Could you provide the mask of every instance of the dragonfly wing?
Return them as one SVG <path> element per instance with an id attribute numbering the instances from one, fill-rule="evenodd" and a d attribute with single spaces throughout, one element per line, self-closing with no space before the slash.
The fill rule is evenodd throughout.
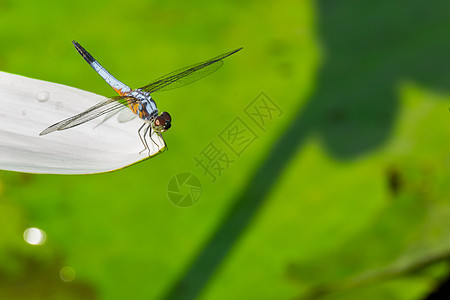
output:
<path id="1" fill-rule="evenodd" d="M 157 79 L 153 82 L 141 88 L 143 90 L 150 93 L 158 91 L 165 91 L 173 89 L 187 85 L 192 83 L 202 78 L 211 74 L 220 68 L 223 64 L 223 59 L 241 50 L 242 48 L 234 50 L 213 58 L 206 61 L 189 66 L 185 67 L 165 75 Z"/>
<path id="2" fill-rule="evenodd" d="M 118 109 L 114 110 L 110 112 L 105 115 L 100 123 L 97 123 L 94 128 L 96 128 L 104 123 L 110 119 L 116 116 L 119 123 L 124 123 L 130 121 L 136 117 L 138 116 L 132 112 L 129 108 L 129 107 L 122 105 L 122 107 Z M 127 117 L 122 117 L 122 116 L 126 116 Z"/>
<path id="3" fill-rule="evenodd" d="M 126 104 L 134 98 L 120 96 L 118 97 L 111 98 L 97 104 L 78 114 L 61 121 L 50 126 L 41 132 L 40 135 L 45 135 L 52 132 L 57 131 L 68 129 L 79 125 L 103 115 L 109 113 L 118 109 L 124 108 Z"/>

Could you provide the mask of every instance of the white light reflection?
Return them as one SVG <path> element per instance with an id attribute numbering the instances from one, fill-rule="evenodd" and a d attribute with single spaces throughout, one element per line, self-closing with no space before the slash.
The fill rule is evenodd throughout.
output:
<path id="1" fill-rule="evenodd" d="M 60 273 L 60 277 L 62 281 L 66 282 L 70 282 L 74 280 L 76 275 L 75 271 L 72 267 L 68 266 L 64 266 L 66 267 L 61 268 Z"/>
<path id="2" fill-rule="evenodd" d="M 33 228 L 27 228 L 24 232 L 23 236 L 26 242 L 32 245 L 40 245 L 44 244 L 46 240 L 46 236 L 45 232 L 37 228 L 31 227 Z"/>

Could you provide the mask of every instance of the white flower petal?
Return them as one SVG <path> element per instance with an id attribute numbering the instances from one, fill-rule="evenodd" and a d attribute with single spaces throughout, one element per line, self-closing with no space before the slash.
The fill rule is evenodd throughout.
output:
<path id="1" fill-rule="evenodd" d="M 137 131 L 144 122 L 139 118 L 130 119 L 125 122 L 118 122 L 116 115 L 108 118 L 101 117 L 76 127 L 42 136 L 38 136 L 42 130 L 55 123 L 79 113 L 93 105 L 105 99 L 105 97 L 67 86 L 6 73 L 0 71 L 0 169 L 24 172 L 58 174 L 84 174 L 106 172 L 124 167 L 150 157 L 148 151 L 141 152 L 144 148 Z M 164 142 L 157 134 L 153 134 L 152 139 L 157 143 L 159 147 L 149 140 L 150 156 L 154 156 L 164 150 Z"/>

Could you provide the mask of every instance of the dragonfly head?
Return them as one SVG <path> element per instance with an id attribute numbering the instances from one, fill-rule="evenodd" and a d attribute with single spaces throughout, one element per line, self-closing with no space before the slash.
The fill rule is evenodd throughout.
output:
<path id="1" fill-rule="evenodd" d="M 168 130 L 171 126 L 171 118 L 170 114 L 166 112 L 162 112 L 160 115 L 155 118 L 152 124 L 152 129 L 156 132 L 164 132 Z"/>

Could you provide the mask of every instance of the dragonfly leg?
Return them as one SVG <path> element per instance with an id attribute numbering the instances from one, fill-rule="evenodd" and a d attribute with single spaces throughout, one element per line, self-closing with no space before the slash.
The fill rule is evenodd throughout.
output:
<path id="1" fill-rule="evenodd" d="M 152 136 L 152 133 L 151 130 L 149 136 L 152 142 L 158 147 L 158 152 L 159 150 L 160 149 L 158 144 L 153 140 L 151 136 Z M 156 134 L 160 135 L 159 131 L 158 133 L 157 131 Z"/>
<path id="2" fill-rule="evenodd" d="M 161 133 L 159 132 L 157 133 L 159 137 L 160 137 L 164 144 L 163 147 L 165 147 L 165 150 L 168 150 L 168 148 L 167 144 L 166 144 L 164 139 Z"/>
<path id="3" fill-rule="evenodd" d="M 148 145 L 146 137 L 146 136 L 149 131 L 149 136 L 151 140 L 152 128 L 151 130 L 151 125 L 149 125 L 145 130 L 145 131 L 143 135 L 145 143 L 146 149 L 148 149 L 148 153 L 149 157 L 151 156 L 150 147 Z M 143 152 L 145 150 L 144 148 Z"/>
<path id="4" fill-rule="evenodd" d="M 145 123 L 138 129 L 138 135 L 141 141 L 145 148 L 141 151 L 138 153 L 140 154 L 144 151 L 148 149 L 149 149 L 148 145 L 145 139 L 145 135 L 147 132 L 150 126 L 149 124 Z M 148 126 L 145 130 L 143 135 L 141 135 L 141 131 L 147 124 Z"/>
<path id="5" fill-rule="evenodd" d="M 152 139 L 152 133 L 153 131 L 151 127 L 151 124 L 144 123 L 138 130 L 138 134 L 141 141 L 144 146 L 144 148 L 143 150 L 139 152 L 139 154 L 145 151 L 146 150 L 148 150 L 149 156 L 151 156 L 151 151 L 147 141 L 147 133 L 153 144 L 154 144 L 158 147 L 158 151 L 160 149 L 159 145 Z M 163 140 L 164 144 L 165 148 L 166 146 L 166 145 L 162 136 L 161 133 L 157 132 L 155 133 Z M 142 130 L 144 130 L 143 132 L 142 134 Z M 148 125 L 147 126 L 147 127 L 144 126 Z"/>

